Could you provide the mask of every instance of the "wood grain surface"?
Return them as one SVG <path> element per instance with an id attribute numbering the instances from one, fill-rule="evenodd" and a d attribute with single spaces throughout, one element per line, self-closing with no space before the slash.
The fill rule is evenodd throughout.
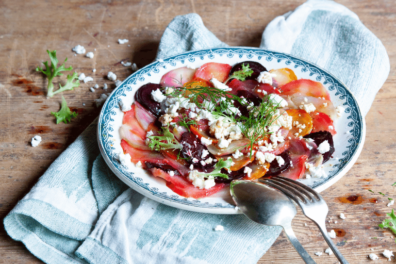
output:
<path id="1" fill-rule="evenodd" d="M 183 1 L 179 0 L 85 1 L 45 1 L 1 0 L 0 5 L 0 217 L 1 220 L 30 189 L 46 169 L 101 111 L 94 106 L 94 100 L 104 91 L 100 89 L 93 93 L 88 90 L 96 82 L 101 88 L 106 82 L 113 90 L 114 84 L 103 77 L 110 71 L 115 72 L 119 78 L 123 79 L 132 73 L 131 69 L 120 64 L 121 60 L 135 61 L 140 68 L 154 59 L 160 38 L 166 26 L 175 16 L 195 12 L 200 14 L 206 26 L 223 41 L 230 45 L 247 46 L 258 46 L 265 26 L 275 17 L 294 9 L 305 1 L 285 0 L 221 0 L 217 1 L 201 0 Z M 363 23 L 383 41 L 391 61 L 391 71 L 388 80 L 378 94 L 367 117 L 367 135 L 364 149 L 355 166 L 338 182 L 322 193 L 330 208 L 328 228 L 336 230 L 338 236 L 335 240 L 340 250 L 351 263 L 369 263 L 368 253 L 379 254 L 385 249 L 396 251 L 395 236 L 388 231 L 379 229 L 378 225 L 391 209 L 386 206 L 387 198 L 377 194 L 371 194 L 368 189 L 396 198 L 395 187 L 390 186 L 396 181 L 394 165 L 396 154 L 396 123 L 393 118 L 396 111 L 395 68 L 396 54 L 396 6 L 394 0 L 340 0 L 339 2 L 357 13 Z M 60 94 L 49 100 L 45 95 L 46 79 L 34 69 L 47 59 L 46 49 L 57 49 L 59 58 L 69 57 L 68 65 L 72 65 L 77 71 L 93 77 L 95 81 L 87 84 L 82 84 L 73 92 L 63 93 L 69 104 L 80 115 L 69 124 L 55 124 L 51 111 L 58 111 L 60 104 Z M 337 263 L 336 257 L 324 254 L 320 258 L 313 254 L 318 251 L 323 251 L 327 247 L 317 228 L 299 212 L 293 223 L 293 227 L 302 244 L 318 263 Z M 25 247 L 22 243 L 13 241 L 0 226 L 0 263 L 41 263 Z M 258 263 L 303 263 L 283 233 L 268 252 L 261 259 Z M 74 56 L 71 50 L 77 44 L 83 45 L 89 51 L 94 51 L 95 57 L 91 60 L 82 55 Z M 31 148 L 29 141 L 37 133 L 44 139 L 38 148 Z M 130 39 L 128 44 L 120 45 L 116 42 L 120 38 Z M 375 263 L 389 263 L 383 256 Z M 344 212 L 347 218 L 343 221 L 337 217 Z"/>

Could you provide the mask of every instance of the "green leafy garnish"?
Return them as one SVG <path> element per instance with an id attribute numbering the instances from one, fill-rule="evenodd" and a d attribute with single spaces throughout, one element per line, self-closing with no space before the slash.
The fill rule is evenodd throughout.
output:
<path id="1" fill-rule="evenodd" d="M 58 123 L 63 122 L 66 124 L 71 121 L 71 118 L 73 118 L 77 116 L 78 114 L 75 112 L 71 112 L 70 108 L 67 105 L 67 103 L 64 97 L 62 95 L 62 99 L 61 108 L 58 112 L 52 112 L 50 113 L 56 117 L 56 124 L 60 124 Z"/>
<path id="2" fill-rule="evenodd" d="M 195 120 L 189 119 L 184 115 L 182 119 L 178 121 L 177 125 L 184 127 L 190 132 L 190 125 L 197 125 L 197 122 Z"/>
<path id="3" fill-rule="evenodd" d="M 59 83 L 59 89 L 53 92 L 53 94 L 57 94 L 57 93 L 69 90 L 73 90 L 79 86 L 78 74 L 76 72 L 72 74 L 74 75 L 67 75 L 67 81 L 65 85 L 63 86 L 62 87 Z"/>
<path id="4" fill-rule="evenodd" d="M 213 171 L 209 173 L 194 171 L 197 175 L 200 175 L 206 178 L 211 177 L 220 177 L 228 179 L 228 175 L 223 173 L 221 173 L 221 169 L 226 168 L 224 169 L 229 169 L 231 166 L 232 162 L 233 162 L 231 158 L 224 160 L 222 158 L 218 160 Z"/>
<path id="5" fill-rule="evenodd" d="M 279 104 L 274 104 L 271 99 L 267 96 L 263 98 L 262 103 L 251 111 L 249 111 L 249 116 L 247 117 L 242 116 L 241 119 L 242 122 L 239 122 L 241 130 L 243 135 L 250 140 L 250 158 L 252 155 L 253 149 L 253 145 L 259 140 L 272 133 L 272 132 L 268 131 L 268 127 L 272 125 L 276 120 L 278 118 L 274 118 L 276 112 L 279 107 Z"/>
<path id="6" fill-rule="evenodd" d="M 373 192 L 370 188 L 368 191 L 372 193 L 374 193 L 374 190 Z"/>
<path id="7" fill-rule="evenodd" d="M 223 83 L 227 83 L 229 80 L 234 78 L 239 80 L 241 81 L 245 81 L 247 77 L 250 77 L 253 73 L 254 72 L 251 68 L 250 70 L 249 64 L 245 65 L 246 64 L 242 64 L 242 69 L 238 71 L 236 71 Z"/>
<path id="8" fill-rule="evenodd" d="M 381 194 L 379 195 L 386 196 L 384 193 L 380 192 L 377 193 Z"/>
<path id="9" fill-rule="evenodd" d="M 394 186 L 396 185 L 396 184 L 396 182 L 391 185 Z"/>
<path id="10" fill-rule="evenodd" d="M 391 218 L 386 219 L 385 218 L 381 224 L 379 224 L 379 227 L 384 229 L 385 228 L 389 228 L 396 236 L 396 214 L 395 216 L 394 211 L 392 208 L 392 212 L 386 215 L 390 217 Z"/>
<path id="11" fill-rule="evenodd" d="M 163 135 L 161 136 L 149 136 L 149 142 L 148 146 L 153 150 L 158 151 L 168 149 L 182 149 L 182 145 L 175 139 L 174 135 L 170 132 L 168 128 L 163 128 Z"/>
<path id="12" fill-rule="evenodd" d="M 394 199 L 389 197 L 388 196 L 388 200 L 390 200 L 390 201 Z"/>
<path id="13" fill-rule="evenodd" d="M 54 92 L 53 78 L 57 76 L 61 76 L 64 74 L 60 73 L 64 71 L 69 71 L 73 69 L 72 66 L 71 66 L 67 68 L 65 66 L 65 62 L 67 61 L 67 57 L 65 60 L 63 64 L 58 67 L 58 60 L 56 54 L 56 50 L 52 51 L 47 50 L 47 52 L 50 58 L 51 63 L 50 67 L 47 61 L 43 62 L 45 66 L 45 71 L 42 67 L 37 67 L 36 70 L 43 73 L 48 77 L 47 97 L 51 97 L 57 93 L 67 90 L 73 90 L 73 88 L 78 86 L 77 83 L 73 82 L 75 78 L 76 73 L 71 76 L 68 76 L 66 85 L 62 87 L 60 85 L 60 89 Z"/>

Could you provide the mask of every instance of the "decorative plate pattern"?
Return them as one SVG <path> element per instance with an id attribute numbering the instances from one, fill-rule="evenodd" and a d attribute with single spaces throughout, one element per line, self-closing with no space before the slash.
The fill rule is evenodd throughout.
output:
<path id="1" fill-rule="evenodd" d="M 344 175 L 350 168 L 356 160 L 362 148 L 364 142 L 365 126 L 358 104 L 351 92 L 336 78 L 313 64 L 286 54 L 253 48 L 244 48 L 223 48 L 188 52 L 183 54 L 156 61 L 139 70 L 128 77 L 112 93 L 102 108 L 98 124 L 98 143 L 103 156 L 109 166 L 117 176 L 133 189 L 155 200 L 168 205 L 183 209 L 200 212 L 223 214 L 233 214 L 238 213 L 225 192 L 219 197 L 214 197 L 199 199 L 184 198 L 174 193 L 161 181 L 151 176 L 142 169 L 129 170 L 121 165 L 116 158 L 121 150 L 118 129 L 121 125 L 123 115 L 119 108 L 119 100 L 123 98 L 132 104 L 135 91 L 144 84 L 149 82 L 158 83 L 163 74 L 171 70 L 188 64 L 197 67 L 208 62 L 219 62 L 233 64 L 247 60 L 259 62 L 269 69 L 282 68 L 286 67 L 292 69 L 299 78 L 309 79 L 321 82 L 327 89 L 335 106 L 342 105 L 345 109 L 345 114 L 338 120 L 334 122 L 337 133 L 334 139 L 336 151 L 332 160 L 325 166 L 329 177 L 309 181 L 307 184 L 319 191 L 326 189 Z"/>

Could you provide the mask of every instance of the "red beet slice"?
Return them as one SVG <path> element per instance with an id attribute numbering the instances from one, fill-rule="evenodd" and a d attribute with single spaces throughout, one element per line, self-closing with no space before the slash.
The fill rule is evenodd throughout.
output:
<path id="1" fill-rule="evenodd" d="M 276 159 L 272 162 L 270 163 L 270 167 L 268 171 L 265 175 L 266 176 L 276 176 L 289 169 L 290 165 L 290 157 L 288 153 L 287 152 L 284 152 L 278 156 L 280 156 L 283 158 L 285 163 L 281 166 L 280 167 Z"/>
<path id="2" fill-rule="evenodd" d="M 326 131 L 321 131 L 319 132 L 315 132 L 304 136 L 304 138 L 310 138 L 314 140 L 315 144 L 319 147 L 320 144 L 326 140 L 327 140 L 330 146 L 330 150 L 322 155 L 323 155 L 323 163 L 327 162 L 331 157 L 335 150 L 334 145 L 333 138 L 330 132 Z"/>
<path id="3" fill-rule="evenodd" d="M 216 177 L 215 180 L 216 183 L 230 183 L 232 180 L 239 179 L 243 178 L 246 174 L 245 172 L 244 174 L 244 168 L 241 169 L 237 171 L 232 171 L 228 172 L 226 169 L 222 169 L 221 172 L 227 175 L 228 175 L 228 179 L 220 177 Z"/>
<path id="4" fill-rule="evenodd" d="M 186 132 L 182 134 L 180 142 L 183 146 L 183 148 L 181 151 L 182 158 L 186 158 L 189 166 L 192 164 L 197 171 L 212 172 L 214 167 L 215 162 L 208 164 L 202 165 L 201 162 L 206 160 L 209 158 L 215 159 L 214 155 L 210 153 L 203 158 L 202 157 L 203 150 L 207 150 L 206 146 L 202 144 L 197 136 L 192 133 Z M 199 162 L 192 162 L 196 159 Z"/>
<path id="5" fill-rule="evenodd" d="M 248 80 L 255 80 L 259 76 L 260 72 L 267 71 L 267 70 L 264 66 L 257 62 L 251 61 L 243 61 L 245 62 L 238 63 L 233 66 L 230 72 L 230 75 L 236 71 L 238 71 L 242 70 L 242 64 L 249 65 L 250 69 L 254 70 L 251 76 L 246 78 Z"/>
<path id="6" fill-rule="evenodd" d="M 135 95 L 135 100 L 141 104 L 141 105 L 152 113 L 156 116 L 158 116 L 161 114 L 161 110 L 160 103 L 154 101 L 151 95 L 151 92 L 155 90 L 159 89 L 162 87 L 158 84 L 150 83 L 144 85 L 139 88 Z"/>

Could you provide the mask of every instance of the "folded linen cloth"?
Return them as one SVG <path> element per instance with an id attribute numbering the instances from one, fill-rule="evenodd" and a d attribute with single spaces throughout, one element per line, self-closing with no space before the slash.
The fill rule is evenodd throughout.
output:
<path id="1" fill-rule="evenodd" d="M 195 213 L 176 209 L 153 201 L 128 188 L 110 171 L 100 154 L 95 136 L 96 125 L 94 121 L 67 149 L 49 168 L 32 189 L 15 207 L 4 220 L 5 229 L 12 238 L 23 242 L 32 253 L 46 263 L 184 263 L 256 263 L 272 244 L 282 230 L 278 227 L 269 227 L 256 224 L 241 215 L 215 215 Z M 331 1 L 323 1 L 313 0 L 304 4 L 294 11 L 274 19 L 265 29 L 260 47 L 289 53 L 318 64 L 331 72 L 349 86 L 360 103 L 363 113 L 367 113 L 375 95 L 386 79 L 389 72 L 389 59 L 382 44 L 358 19 L 356 15 L 344 7 Z M 169 24 L 161 40 L 157 58 L 165 58 L 185 51 L 227 46 L 206 29 L 200 17 L 196 13 L 177 17 Z M 224 232 L 216 232 L 212 229 L 217 225 L 224 225 Z"/>

